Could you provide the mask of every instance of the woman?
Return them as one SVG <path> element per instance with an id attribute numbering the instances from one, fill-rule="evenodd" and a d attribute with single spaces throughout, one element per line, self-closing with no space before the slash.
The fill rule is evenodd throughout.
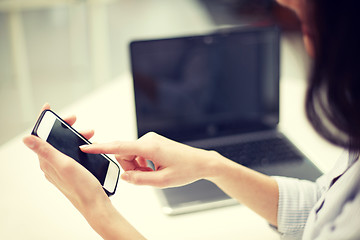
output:
<path id="1" fill-rule="evenodd" d="M 96 144 L 81 147 L 82 151 L 90 153 L 113 153 L 125 171 L 121 178 L 134 184 L 162 187 L 181 186 L 203 178 L 213 182 L 229 195 L 252 209 L 264 218 L 279 231 L 284 239 L 360 239 L 360 167 L 358 159 L 360 147 L 360 101 L 359 48 L 359 34 L 354 34 L 359 7 L 358 1 L 304 0 L 278 0 L 279 3 L 295 11 L 301 21 L 305 45 L 308 52 L 315 59 L 306 98 L 306 108 L 308 117 L 313 126 L 324 138 L 348 150 L 339 160 L 334 170 L 318 179 L 315 183 L 287 178 L 266 176 L 230 161 L 216 152 L 197 149 L 175 142 L 153 133 L 146 134 L 135 142 L 116 142 L 105 144 Z M 40 139 L 33 136 L 24 137 L 24 143 L 39 155 L 40 165 L 47 179 L 55 185 L 73 204 L 84 216 L 92 227 L 105 239 L 144 239 L 114 208 L 98 182 L 90 173 L 70 158 L 62 154 Z M 145 159 L 153 160 L 157 171 L 152 170 L 146 166 Z M 71 124 L 75 123 L 75 118 L 71 117 L 66 120 Z M 90 138 L 94 132 L 85 132 L 85 137 Z"/>

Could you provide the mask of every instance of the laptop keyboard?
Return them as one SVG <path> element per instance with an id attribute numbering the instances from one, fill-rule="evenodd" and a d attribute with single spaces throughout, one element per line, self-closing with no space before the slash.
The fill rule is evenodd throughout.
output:
<path id="1" fill-rule="evenodd" d="M 214 150 L 226 157 L 245 166 L 251 166 L 266 165 L 272 163 L 278 163 L 292 161 L 301 161 L 303 157 L 287 140 L 279 137 L 278 137 L 248 142 L 232 144 L 233 145 L 219 146 L 211 149 Z"/>

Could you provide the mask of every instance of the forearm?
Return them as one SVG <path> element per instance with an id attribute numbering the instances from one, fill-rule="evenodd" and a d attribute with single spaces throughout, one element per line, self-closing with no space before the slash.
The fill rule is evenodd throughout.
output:
<path id="1" fill-rule="evenodd" d="M 219 159 L 215 160 L 211 164 L 211 174 L 206 178 L 214 183 L 226 193 L 230 196 L 251 209 L 266 219 L 270 223 L 277 227 L 278 198 L 279 192 L 277 182 L 270 177 L 238 164 L 223 157 L 217 154 L 214 154 L 213 158 L 224 158 L 219 161 Z"/>
<path id="2" fill-rule="evenodd" d="M 209 151 L 191 147 L 165 138 L 154 133 L 148 133 L 135 142 L 115 142 L 107 144 L 93 144 L 82 147 L 82 151 L 89 153 L 113 153 L 126 172 L 122 175 L 122 179 L 134 184 L 141 185 L 149 185 L 162 188 L 182 186 L 200 179 L 208 179 L 216 184 L 229 195 L 249 207 L 269 221 L 272 225 L 277 225 L 278 191 L 277 183 L 274 179 L 246 168 L 227 159 L 213 151 Z M 156 170 L 155 171 L 145 170 L 139 159 L 147 159 L 153 162 Z"/>

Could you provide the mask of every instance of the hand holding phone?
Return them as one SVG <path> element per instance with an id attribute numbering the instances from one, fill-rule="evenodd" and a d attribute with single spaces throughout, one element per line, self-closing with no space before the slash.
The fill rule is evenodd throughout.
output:
<path id="1" fill-rule="evenodd" d="M 86 168 L 89 172 L 93 174 L 100 183 L 108 196 L 114 195 L 119 177 L 120 169 L 117 164 L 104 154 L 89 154 L 82 152 L 79 148 L 80 145 L 91 144 L 90 142 L 51 110 L 44 110 L 41 114 L 31 134 L 37 136 L 51 144 L 55 148 L 66 155 L 72 158 Z"/>
<path id="2" fill-rule="evenodd" d="M 56 117 L 54 123 L 50 124 L 51 131 L 40 130 L 47 121 L 45 116 L 48 114 L 57 116 L 53 112 L 46 110 L 41 115 L 32 133 L 42 137 L 30 135 L 23 138 L 23 143 L 37 154 L 40 164 L 41 169 L 44 173 L 46 178 L 63 193 L 85 218 L 93 229 L 104 239 L 124 238 L 141 239 L 145 239 L 137 230 L 126 221 L 112 204 L 106 193 L 113 193 L 109 187 L 111 187 L 110 166 L 116 163 L 108 163 L 108 169 L 105 176 L 105 183 L 107 180 L 110 184 L 101 184 L 100 180 L 95 177 L 95 175 L 72 158 L 64 154 L 49 143 L 50 139 L 49 136 L 60 136 L 53 130 L 56 121 L 60 121 L 63 127 L 68 129 L 77 120 L 74 116 L 65 119 L 66 121 Z M 75 133 L 70 130 L 72 135 L 74 134 L 82 140 L 89 144 L 88 139 L 93 136 L 93 132 L 83 132 L 86 139 L 75 131 Z M 108 159 L 103 155 L 99 155 L 103 158 L 99 161 L 104 164 Z M 116 182 L 119 175 L 118 167 L 116 166 L 117 171 L 114 172 L 116 177 Z M 51 109 L 47 103 L 41 110 Z M 40 138 L 44 138 L 49 133 L 46 141 Z M 64 146 L 61 142 L 59 146 Z M 94 161 L 94 165 L 99 164 Z M 114 192 L 116 187 L 115 182 Z M 83 161 L 85 159 L 79 158 Z"/>

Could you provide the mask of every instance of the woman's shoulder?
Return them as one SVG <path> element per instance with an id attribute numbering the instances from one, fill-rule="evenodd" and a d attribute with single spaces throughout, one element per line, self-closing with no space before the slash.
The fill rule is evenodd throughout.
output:
<path id="1" fill-rule="evenodd" d="M 360 221 L 360 161 L 355 161 L 350 164 L 352 162 L 343 157 L 342 161 L 345 162 L 346 169 L 336 169 L 330 174 L 325 175 L 328 184 L 328 188 L 324 190 L 319 200 L 315 205 L 310 214 L 304 234 L 304 239 L 314 239 L 316 235 L 316 239 L 360 239 L 360 229 L 358 225 Z"/>
<path id="2" fill-rule="evenodd" d="M 340 178 L 354 163 L 355 161 L 354 157 L 356 156 L 348 151 L 344 150 L 330 171 L 324 174 L 320 177 L 316 181 L 319 188 L 321 192 L 321 194 L 328 190 L 333 184 L 336 180 Z"/>

